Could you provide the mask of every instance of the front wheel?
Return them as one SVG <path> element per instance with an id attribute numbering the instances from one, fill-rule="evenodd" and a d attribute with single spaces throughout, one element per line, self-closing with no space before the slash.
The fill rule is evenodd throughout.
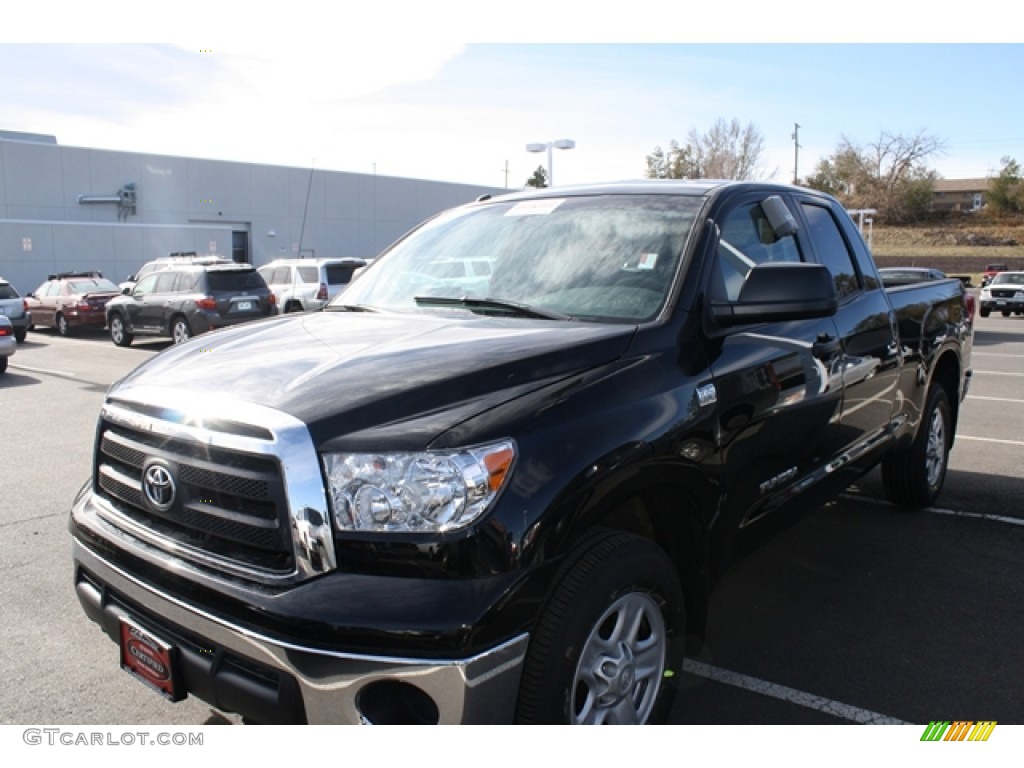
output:
<path id="1" fill-rule="evenodd" d="M 192 335 L 190 326 L 186 318 L 178 316 L 172 323 L 171 334 L 174 344 L 180 344 L 189 340 Z"/>
<path id="2" fill-rule="evenodd" d="M 601 531 L 591 535 L 567 557 L 529 643 L 517 709 L 517 721 L 525 723 L 571 724 L 640 724 L 665 722 L 681 671 L 685 630 L 684 598 L 677 575 L 665 552 L 653 542 L 635 535 L 611 531 Z"/>
<path id="3" fill-rule="evenodd" d="M 983 308 L 979 310 L 979 315 L 984 318 L 988 317 L 990 313 L 990 309 Z"/>
<path id="4" fill-rule="evenodd" d="M 923 419 L 913 443 L 907 452 L 889 455 L 882 463 L 882 480 L 887 495 L 892 502 L 903 506 L 923 508 L 933 504 L 942 489 L 948 465 L 948 458 L 952 437 L 952 416 L 949 401 L 945 389 L 933 384 L 927 396 Z"/>
<path id="5" fill-rule="evenodd" d="M 114 344 L 121 347 L 126 347 L 132 344 L 133 338 L 132 334 L 127 331 L 123 320 L 120 314 L 115 314 L 110 317 L 109 324 L 110 337 Z"/>

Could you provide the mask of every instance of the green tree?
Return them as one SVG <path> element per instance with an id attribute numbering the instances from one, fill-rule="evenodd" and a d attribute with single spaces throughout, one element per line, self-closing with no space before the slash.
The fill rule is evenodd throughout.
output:
<path id="1" fill-rule="evenodd" d="M 531 177 L 526 182 L 524 186 L 538 188 L 544 188 L 548 187 L 548 182 L 547 173 L 543 166 L 538 166 Z"/>
<path id="2" fill-rule="evenodd" d="M 752 122 L 743 127 L 735 117 L 730 123 L 720 117 L 707 132 L 701 134 L 691 128 L 686 146 L 681 146 L 674 140 L 670 141 L 667 153 L 659 145 L 646 158 L 647 178 L 707 178 L 752 179 L 760 176 L 760 163 L 764 147 L 764 138 Z"/>
<path id="3" fill-rule="evenodd" d="M 674 140 L 670 140 L 668 152 L 663 151 L 659 145 L 646 158 L 647 168 L 646 177 L 654 179 L 676 179 L 693 178 L 696 174 L 696 167 L 692 159 L 692 152 L 690 146 L 682 147 Z"/>
<path id="4" fill-rule="evenodd" d="M 989 187 L 985 195 L 985 203 L 997 212 L 1017 212 L 1024 211 L 1024 183 L 1022 183 L 1021 168 L 1015 159 L 1007 156 L 1001 159 L 1002 167 L 998 174 L 990 178 Z"/>

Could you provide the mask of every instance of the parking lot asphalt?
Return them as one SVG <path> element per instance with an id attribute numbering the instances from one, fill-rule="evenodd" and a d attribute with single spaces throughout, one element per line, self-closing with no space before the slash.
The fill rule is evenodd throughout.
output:
<path id="1" fill-rule="evenodd" d="M 1018 648 L 1024 633 L 1024 471 L 1024 318 L 991 317 L 977 320 L 973 357 L 974 379 L 963 409 L 944 491 L 933 510 L 910 512 L 886 504 L 877 471 L 866 476 L 838 500 L 802 518 L 732 570 L 713 595 L 707 643 L 700 655 L 687 660 L 672 723 L 761 724 L 926 723 L 935 719 L 993 720 L 1007 724 L 1024 724 L 1024 701 L 1017 682 L 1024 677 L 1024 656 Z M 66 339 L 42 330 L 30 333 L 0 380 L 4 454 L 0 467 L 0 574 L 0 634 L 0 724 L 193 724 L 231 722 L 195 698 L 171 705 L 118 670 L 117 649 L 82 613 L 72 589 L 67 516 L 73 495 L 88 476 L 96 416 L 108 385 L 169 344 L 155 341 L 116 349 L 102 332 Z"/>

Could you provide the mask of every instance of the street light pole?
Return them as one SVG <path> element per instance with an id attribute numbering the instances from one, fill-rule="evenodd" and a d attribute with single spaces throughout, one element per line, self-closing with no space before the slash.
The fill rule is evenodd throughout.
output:
<path id="1" fill-rule="evenodd" d="M 554 186 L 553 179 L 552 148 L 565 149 L 573 149 L 575 146 L 575 141 L 568 139 L 562 139 L 543 143 L 531 143 L 526 145 L 527 151 L 535 153 L 547 151 L 547 163 L 548 187 Z"/>

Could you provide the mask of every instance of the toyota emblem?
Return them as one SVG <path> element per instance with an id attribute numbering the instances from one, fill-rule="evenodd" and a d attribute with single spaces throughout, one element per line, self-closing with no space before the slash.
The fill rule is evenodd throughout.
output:
<path id="1" fill-rule="evenodd" d="M 147 500 L 154 509 L 164 512 L 170 509 L 174 502 L 176 490 L 173 477 L 168 467 L 162 464 L 152 463 L 145 468 L 143 476 L 143 489 Z"/>

